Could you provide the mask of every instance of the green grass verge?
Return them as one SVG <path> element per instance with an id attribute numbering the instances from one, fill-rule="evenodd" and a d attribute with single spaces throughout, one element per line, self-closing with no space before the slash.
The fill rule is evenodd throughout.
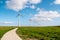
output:
<path id="1" fill-rule="evenodd" d="M 17 29 L 17 34 L 24 40 L 31 40 L 29 39 L 34 40 L 60 40 L 60 27 L 19 27 L 18 31 Z"/>
<path id="2" fill-rule="evenodd" d="M 1 27 L 0 25 L 0 40 L 4 34 L 8 31 L 14 28 L 15 27 Z"/>

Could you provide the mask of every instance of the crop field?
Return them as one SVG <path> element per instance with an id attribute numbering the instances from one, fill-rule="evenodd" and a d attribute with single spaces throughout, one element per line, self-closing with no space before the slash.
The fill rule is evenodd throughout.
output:
<path id="1" fill-rule="evenodd" d="M 0 25 L 0 40 L 2 36 L 8 31 L 14 28 L 15 27 L 1 27 Z"/>
<path id="2" fill-rule="evenodd" d="M 53 27 L 19 27 L 18 31 L 17 29 L 17 34 L 24 40 L 60 40 L 60 27 L 55 27 L 57 26 Z"/>

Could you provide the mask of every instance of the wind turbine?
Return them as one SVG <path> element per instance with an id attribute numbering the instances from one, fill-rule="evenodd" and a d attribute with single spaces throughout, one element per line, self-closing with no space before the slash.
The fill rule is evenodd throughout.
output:
<path id="1" fill-rule="evenodd" d="M 18 28 L 20 25 L 19 26 L 20 22 L 19 24 L 20 21 L 20 16 L 22 16 L 22 15 L 18 13 L 16 17 L 18 17 Z"/>
<path id="2" fill-rule="evenodd" d="M 31 27 L 32 25 L 33 20 L 31 19 L 29 19 L 30 25 Z M 29 14 L 30 17 L 33 17 L 33 14 Z"/>
<path id="3" fill-rule="evenodd" d="M 29 18 L 30 26 L 32 26 L 32 20 L 30 19 Z"/>

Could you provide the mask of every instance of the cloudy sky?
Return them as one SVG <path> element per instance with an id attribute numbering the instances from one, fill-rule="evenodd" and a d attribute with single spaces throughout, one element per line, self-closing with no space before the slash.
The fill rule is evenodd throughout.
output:
<path id="1" fill-rule="evenodd" d="M 56 25 L 60 25 L 60 0 L 0 0 L 0 26 L 17 26 L 18 24 L 18 16 L 16 15 L 20 14 L 20 26 L 31 26 L 29 25 L 34 26 L 47 26 L 51 25 L 49 26 Z"/>

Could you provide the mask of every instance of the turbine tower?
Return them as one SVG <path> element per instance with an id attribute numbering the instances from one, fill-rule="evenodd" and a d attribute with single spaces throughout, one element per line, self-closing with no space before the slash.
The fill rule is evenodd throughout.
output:
<path id="1" fill-rule="evenodd" d="M 32 20 L 30 19 L 29 18 L 30 26 L 32 26 Z"/>
<path id="2" fill-rule="evenodd" d="M 20 16 L 22 16 L 22 15 L 18 13 L 17 18 L 18 16 L 18 27 L 20 26 L 20 22 L 19 24 L 20 20 Z"/>

